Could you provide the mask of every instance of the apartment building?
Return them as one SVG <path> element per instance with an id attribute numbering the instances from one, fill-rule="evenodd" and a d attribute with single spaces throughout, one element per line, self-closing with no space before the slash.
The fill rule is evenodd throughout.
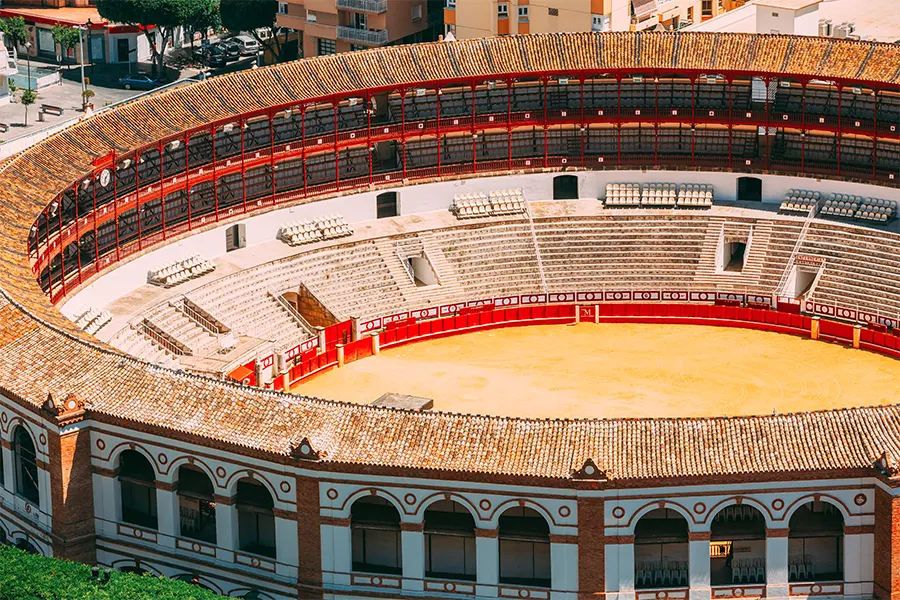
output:
<path id="1" fill-rule="evenodd" d="M 435 40 L 441 32 L 440 16 L 442 0 L 289 0 L 279 2 L 278 25 L 299 31 L 299 46 L 302 56 L 309 57 L 395 44 Z"/>
<path id="2" fill-rule="evenodd" d="M 583 31 L 608 31 L 647 30 L 657 28 L 673 30 L 716 16 L 743 4 L 743 0 L 445 0 L 444 11 L 445 33 L 452 32 L 457 39 L 462 39 L 511 34 Z"/>

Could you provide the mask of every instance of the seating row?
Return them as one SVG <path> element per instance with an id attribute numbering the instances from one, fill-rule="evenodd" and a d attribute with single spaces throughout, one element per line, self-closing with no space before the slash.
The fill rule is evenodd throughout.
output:
<path id="1" fill-rule="evenodd" d="M 682 585 L 688 585 L 688 563 L 684 561 L 670 561 L 666 562 L 645 562 L 637 564 L 635 573 L 636 577 L 636 585 L 643 587 L 662 587 Z"/>
<path id="2" fill-rule="evenodd" d="M 497 191 L 459 194 L 455 195 L 450 210 L 458 219 L 462 219 L 478 217 L 517 214 L 526 212 L 527 206 L 523 191 L 519 189 Z"/>
<path id="3" fill-rule="evenodd" d="M 628 183 L 613 183 L 607 184 L 606 191 L 605 206 L 660 206 L 664 207 L 685 206 L 711 206 L 713 202 L 713 187 L 709 185 L 693 184 L 652 183 L 648 184 Z"/>
<path id="4" fill-rule="evenodd" d="M 732 583 L 761 583 L 765 582 L 765 561 L 761 558 L 753 559 L 734 559 L 732 563 Z"/>
<path id="5" fill-rule="evenodd" d="M 309 221 L 294 222 L 285 225 L 279 230 L 278 238 L 291 246 L 311 243 L 319 241 L 349 236 L 354 232 L 348 223 L 344 222 L 344 217 L 339 214 L 334 214 Z"/>
<path id="6" fill-rule="evenodd" d="M 780 206 L 780 210 L 790 212 L 808 213 L 813 206 L 817 205 L 821 197 L 821 193 L 817 191 L 790 189 L 786 194 Z"/>
<path id="7" fill-rule="evenodd" d="M 112 320 L 112 314 L 105 310 L 100 310 L 93 308 L 89 308 L 75 320 L 76 325 L 89 334 L 94 334 Z"/>
<path id="8" fill-rule="evenodd" d="M 185 259 L 177 260 L 171 263 L 158 266 L 150 271 L 149 276 L 150 283 L 164 287 L 170 287 L 191 279 L 204 275 L 212 271 L 217 267 L 210 261 L 197 255 L 194 255 Z"/>

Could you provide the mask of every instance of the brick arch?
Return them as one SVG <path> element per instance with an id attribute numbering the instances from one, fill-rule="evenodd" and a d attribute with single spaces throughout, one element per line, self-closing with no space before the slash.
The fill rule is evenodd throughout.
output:
<path id="1" fill-rule="evenodd" d="M 114 561 L 109 566 L 117 571 L 124 567 L 129 567 L 131 566 L 143 569 L 159 577 L 165 577 L 164 573 L 150 563 L 141 561 L 139 564 L 135 559 L 127 558 Z"/>
<path id="2" fill-rule="evenodd" d="M 110 450 L 108 457 L 108 461 L 112 466 L 113 469 L 117 469 L 122 453 L 127 450 L 133 450 L 138 452 L 144 456 L 149 461 L 153 468 L 156 481 L 161 480 L 161 472 L 157 461 L 153 454 L 141 445 L 130 442 L 122 442 Z"/>
<path id="3" fill-rule="evenodd" d="M 14 434 L 17 428 L 21 427 L 27 431 L 31 438 L 34 445 L 35 449 L 38 454 L 46 454 L 46 452 L 42 452 L 38 443 L 40 433 L 35 431 L 36 426 L 28 421 L 19 416 L 11 416 L 7 424 L 7 427 L 2 437 L 3 439 L 11 444 L 14 442 Z"/>
<path id="4" fill-rule="evenodd" d="M 248 469 L 244 469 L 233 472 L 220 487 L 225 491 L 227 496 L 234 498 L 237 492 L 237 483 L 243 479 L 251 479 L 260 483 L 268 490 L 272 497 L 273 503 L 277 504 L 280 500 L 276 488 L 267 478 L 257 471 Z"/>
<path id="5" fill-rule="evenodd" d="M 490 528 L 499 529 L 499 519 L 501 515 L 509 509 L 516 506 L 521 506 L 533 509 L 541 515 L 547 522 L 551 535 L 553 529 L 560 526 L 555 521 L 552 512 L 539 503 L 529 499 L 512 499 L 501 503 L 495 507 L 490 516 L 489 521 Z"/>
<path id="6" fill-rule="evenodd" d="M 670 509 L 680 513 L 687 523 L 689 531 L 695 531 L 695 527 L 697 522 L 689 509 L 678 503 L 666 500 L 657 500 L 646 504 L 642 506 L 634 512 L 626 525 L 630 535 L 634 535 L 635 528 L 640 519 L 653 510 L 661 508 Z"/>
<path id="7" fill-rule="evenodd" d="M 451 492 L 439 492 L 428 496 L 418 503 L 415 514 L 420 514 L 424 517 L 425 510 L 431 505 L 442 500 L 450 500 L 455 502 L 466 508 L 477 524 L 483 520 L 479 513 L 478 508 L 467 498 L 459 494 Z"/>
<path id="8" fill-rule="evenodd" d="M 403 504 L 400 499 L 383 489 L 370 487 L 361 489 L 348 496 L 341 507 L 340 517 L 349 518 L 352 505 L 361 498 L 367 496 L 377 496 L 389 501 L 394 506 L 401 518 L 401 521 L 409 522 L 409 519 L 404 519 L 404 517 L 408 517 L 415 513 L 409 513 L 404 509 Z"/>
<path id="9" fill-rule="evenodd" d="M 170 579 L 175 580 L 182 581 L 190 583 L 191 580 L 196 577 L 197 581 L 204 587 L 219 595 L 223 595 L 222 588 L 211 579 L 199 573 L 185 572 L 176 574 L 170 577 Z"/>
<path id="10" fill-rule="evenodd" d="M 721 511 L 730 506 L 737 505 L 746 504 L 754 507 L 762 514 L 767 528 L 774 528 L 775 524 L 775 520 L 770 508 L 763 503 L 753 498 L 745 496 L 733 496 L 720 501 L 708 509 L 705 514 L 706 518 L 702 523 L 709 529 L 715 516 Z"/>
<path id="11" fill-rule="evenodd" d="M 225 487 L 219 484 L 218 479 L 215 474 L 215 470 L 208 465 L 202 460 L 184 455 L 177 458 L 171 461 L 165 474 L 165 477 L 161 477 L 166 483 L 175 483 L 178 471 L 181 466 L 187 465 L 195 467 L 206 474 L 212 482 L 214 489 L 225 492 Z"/>
<path id="12" fill-rule="evenodd" d="M 848 520 L 854 517 L 846 506 L 842 501 L 836 497 L 828 494 L 818 493 L 810 493 L 798 498 L 785 508 L 784 512 L 783 523 L 788 527 L 793 514 L 803 505 L 808 502 L 817 500 L 825 502 L 832 505 L 838 509 L 842 516 L 845 526 Z"/>
<path id="13" fill-rule="evenodd" d="M 6 540 L 14 545 L 19 541 L 23 540 L 27 541 L 41 556 L 50 556 L 50 553 L 46 551 L 43 544 L 37 540 L 27 532 L 20 530 L 12 531 Z"/>

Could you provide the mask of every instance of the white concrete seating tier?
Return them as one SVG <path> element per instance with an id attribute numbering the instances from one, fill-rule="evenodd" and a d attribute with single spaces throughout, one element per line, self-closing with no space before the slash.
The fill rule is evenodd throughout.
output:
<path id="1" fill-rule="evenodd" d="M 80 315 L 75 321 L 76 325 L 88 333 L 95 334 L 103 327 L 112 320 L 112 315 L 109 311 L 92 308 L 88 308 L 85 312 Z"/>
<path id="2" fill-rule="evenodd" d="M 149 276 L 150 283 L 164 287 L 171 287 L 200 276 L 207 274 L 215 269 L 215 265 L 210 261 L 198 255 L 194 255 L 187 258 L 177 260 L 167 264 L 157 266 L 150 271 Z"/>
<path id="3" fill-rule="evenodd" d="M 305 244 L 348 236 L 352 234 L 352 228 L 344 221 L 344 217 L 338 213 L 311 220 L 289 223 L 280 228 L 278 235 L 279 239 L 292 246 Z"/>
<path id="4" fill-rule="evenodd" d="M 817 191 L 790 189 L 787 193 L 780 206 L 780 210 L 790 212 L 808 213 L 811 208 L 818 203 L 821 197 L 821 193 Z"/>

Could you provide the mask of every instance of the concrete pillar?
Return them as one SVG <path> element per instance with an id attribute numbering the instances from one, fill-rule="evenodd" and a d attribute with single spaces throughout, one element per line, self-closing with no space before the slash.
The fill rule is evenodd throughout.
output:
<path id="1" fill-rule="evenodd" d="M 595 324 L 599 324 L 600 320 L 600 313 L 599 304 L 595 304 L 594 307 L 594 322 Z"/>
<path id="2" fill-rule="evenodd" d="M 344 348 L 344 344 L 337 344 L 336 346 L 338 367 L 343 367 L 345 363 Z"/>
<path id="3" fill-rule="evenodd" d="M 317 354 L 321 354 L 325 352 L 326 345 L 325 332 L 324 328 L 320 327 L 317 327 L 317 342 L 318 340 Z"/>
<path id="4" fill-rule="evenodd" d="M 352 570 L 352 532 L 349 518 L 345 519 L 331 519 L 321 524 L 320 528 L 322 544 L 322 561 L 321 568 L 323 572 L 323 582 L 344 585 L 350 585 L 350 574 Z"/>
<path id="5" fill-rule="evenodd" d="M 351 322 L 351 341 L 355 342 L 359 340 L 361 335 L 360 328 L 360 318 L 353 316 L 350 318 Z"/>
<path id="6" fill-rule="evenodd" d="M 811 339 L 816 340 L 819 338 L 820 326 L 820 317 L 814 316 L 811 320 L 811 328 L 810 335 Z"/>
<path id="7" fill-rule="evenodd" d="M 377 356 L 380 352 L 380 335 L 377 331 L 371 335 L 372 347 L 372 354 Z"/>
<path id="8" fill-rule="evenodd" d="M 15 494 L 15 482 L 14 457 L 11 445 L 8 441 L 4 440 L 2 442 L 2 454 L 4 478 L 3 487 L 11 494 Z"/>
<path id="9" fill-rule="evenodd" d="M 495 587 L 499 582 L 499 546 L 498 529 L 481 529 L 475 528 L 476 542 L 476 596 L 496 597 L 497 591 Z"/>
<path id="10" fill-rule="evenodd" d="M 788 594 L 788 543 L 789 529 L 771 529 L 767 531 L 766 546 L 766 598 L 787 598 Z"/>
<path id="11" fill-rule="evenodd" d="M 576 304 L 575 307 L 575 322 L 576 324 L 580 323 L 580 305 Z"/>
<path id="12" fill-rule="evenodd" d="M 705 532 L 689 533 L 689 570 L 690 600 L 709 600 L 711 595 L 710 584 L 710 532 Z"/>
<path id="13" fill-rule="evenodd" d="M 261 359 L 257 356 L 254 361 L 254 375 L 256 386 L 261 387 L 263 386 L 263 372 Z"/>
<path id="14" fill-rule="evenodd" d="M 298 548 L 298 531 L 295 513 L 281 515 L 276 511 L 275 521 L 277 574 L 287 577 L 296 576 L 297 567 L 299 563 Z"/>
<path id="15" fill-rule="evenodd" d="M 97 534 L 115 537 L 117 530 L 116 523 L 121 520 L 121 511 L 120 507 L 121 497 L 117 480 L 113 471 L 107 474 L 93 473 L 92 478 L 93 482 L 94 502 L 95 515 L 100 519 L 97 525 Z"/>
<path id="16" fill-rule="evenodd" d="M 606 597 L 610 600 L 625 600 L 629 598 L 634 599 L 634 551 L 633 536 L 623 536 L 616 538 L 608 538 L 607 542 L 614 541 L 605 545 L 605 579 Z"/>
<path id="17" fill-rule="evenodd" d="M 226 562 L 233 562 L 234 558 L 233 551 L 238 548 L 238 521 L 237 510 L 232 498 L 216 495 L 214 499 L 216 503 L 216 529 L 217 543 L 216 558 Z"/>
<path id="18" fill-rule="evenodd" d="M 555 591 L 565 591 L 578 592 L 578 548 L 576 536 L 551 536 L 550 558 L 551 562 L 551 588 Z"/>
<path id="19" fill-rule="evenodd" d="M 862 582 L 870 582 L 874 581 L 875 543 L 874 526 L 844 526 L 844 574 L 845 588 L 844 593 L 845 597 L 860 597 L 872 594 L 871 586 L 864 590 Z"/>
<path id="20" fill-rule="evenodd" d="M 853 348 L 858 349 L 860 348 L 861 334 L 862 326 L 858 324 L 854 326 L 853 335 Z"/>
<path id="21" fill-rule="evenodd" d="M 425 566 L 424 557 L 425 552 L 424 539 L 424 523 L 403 523 L 401 525 L 401 549 L 403 582 L 402 586 L 404 590 L 420 591 L 424 589 Z"/>
<path id="22" fill-rule="evenodd" d="M 159 538 L 159 542 L 160 546 L 175 547 L 175 537 L 180 535 L 180 518 L 179 501 L 174 489 L 174 484 L 157 481 L 156 493 L 157 505 L 157 514 Z"/>

